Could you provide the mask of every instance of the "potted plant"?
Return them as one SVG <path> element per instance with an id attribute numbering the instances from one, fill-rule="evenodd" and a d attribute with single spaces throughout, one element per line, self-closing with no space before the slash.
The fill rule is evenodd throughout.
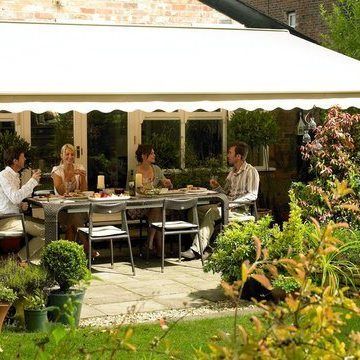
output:
<path id="1" fill-rule="evenodd" d="M 2 326 L 8 311 L 11 305 L 16 299 L 16 297 L 17 297 L 15 293 L 12 289 L 0 284 L 0 331 L 1 333 Z"/>
<path id="2" fill-rule="evenodd" d="M 24 313 L 25 317 L 25 326 L 26 330 L 34 332 L 35 331 L 46 331 L 48 323 L 47 312 L 52 309 L 46 306 L 46 297 L 44 292 L 39 291 L 30 296 L 25 297 Z"/>
<path id="3" fill-rule="evenodd" d="M 42 267 L 30 264 L 25 266 L 21 266 L 16 259 L 11 257 L 0 262 L 0 283 L 14 291 L 18 298 L 14 302 L 13 306 L 15 307 L 16 311 L 13 319 L 20 325 L 24 325 L 24 311 L 25 297 L 33 294 L 38 291 L 41 292 L 45 287 L 49 286 L 49 281 L 47 273 Z"/>
<path id="4" fill-rule="evenodd" d="M 54 306 L 58 308 L 57 312 L 54 310 L 49 312 L 50 320 L 61 322 L 65 324 L 70 324 L 74 323 L 77 327 L 80 318 L 81 308 L 85 290 L 83 284 L 90 279 L 91 274 L 87 267 L 87 262 L 83 247 L 73 242 L 65 240 L 61 240 L 53 242 L 46 246 L 42 255 L 42 263 L 51 278 L 60 287 L 57 289 L 53 289 L 48 296 L 48 306 Z"/>

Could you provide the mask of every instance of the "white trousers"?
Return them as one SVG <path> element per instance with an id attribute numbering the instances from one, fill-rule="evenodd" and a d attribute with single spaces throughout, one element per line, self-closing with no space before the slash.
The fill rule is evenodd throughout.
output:
<path id="1" fill-rule="evenodd" d="M 45 243 L 45 232 L 44 225 L 33 221 L 29 219 L 25 219 L 25 232 L 34 237 L 29 241 L 30 260 L 38 260 L 40 256 L 40 250 L 44 247 Z M 22 227 L 21 220 L 14 218 L 9 218 L 5 219 L 0 219 L 0 230 L 4 231 L 9 230 L 22 231 Z M 24 246 L 18 253 L 18 255 L 22 260 L 26 260 L 26 247 Z"/>
<path id="2" fill-rule="evenodd" d="M 196 235 L 194 238 L 192 246 L 190 248 L 197 253 L 200 254 L 201 251 L 199 241 L 201 241 L 203 252 L 208 245 L 211 237 L 214 231 L 215 221 L 221 219 L 222 215 L 222 209 L 216 205 L 212 204 L 208 205 L 202 205 L 197 208 L 198 212 L 199 222 L 200 226 L 199 233 L 199 237 Z M 235 211 L 229 211 L 229 222 L 233 221 L 237 222 L 248 221 L 253 221 L 256 219 L 250 215 L 245 211 L 241 212 Z"/>

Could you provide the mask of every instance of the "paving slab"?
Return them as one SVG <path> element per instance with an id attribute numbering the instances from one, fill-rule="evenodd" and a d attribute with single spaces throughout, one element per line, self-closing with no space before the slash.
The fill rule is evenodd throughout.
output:
<path id="1" fill-rule="evenodd" d="M 94 277 L 85 295 L 81 319 L 108 317 L 116 315 L 123 315 L 133 311 L 144 313 L 157 311 L 197 307 L 216 303 L 226 299 L 220 286 L 220 278 L 219 274 L 203 273 L 201 260 L 189 261 L 179 263 L 176 258 L 167 259 L 163 274 L 160 270 L 160 259 L 154 259 L 146 260 L 142 258 L 135 258 L 136 276 L 132 276 L 130 263 L 115 263 L 113 268 L 107 263 L 94 265 L 92 271 Z"/>

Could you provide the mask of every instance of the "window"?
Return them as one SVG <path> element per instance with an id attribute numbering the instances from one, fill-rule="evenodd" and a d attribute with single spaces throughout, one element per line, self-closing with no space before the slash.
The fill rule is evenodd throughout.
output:
<path id="1" fill-rule="evenodd" d="M 287 21 L 288 25 L 294 28 L 295 28 L 297 24 L 296 23 L 296 13 L 295 11 L 291 11 L 287 13 Z"/>
<path id="2" fill-rule="evenodd" d="M 88 128 L 87 136 L 88 152 L 88 183 L 89 189 L 96 189 L 97 174 L 101 174 L 105 175 L 105 183 L 106 187 L 125 187 L 127 172 L 127 113 L 120 111 L 114 111 L 110 113 L 102 113 L 98 111 L 93 111 L 87 114 Z"/>
<path id="3" fill-rule="evenodd" d="M 31 145 L 33 150 L 32 157 L 33 161 L 32 168 L 40 168 L 44 172 L 50 172 L 53 166 L 58 165 L 60 161 L 60 148 L 66 143 L 74 144 L 73 127 L 73 112 L 69 112 L 64 114 L 60 114 L 51 112 L 48 112 L 40 114 L 31 113 Z"/>
<path id="4" fill-rule="evenodd" d="M 142 126 L 141 140 L 142 144 L 151 144 L 154 148 L 156 156 L 156 162 L 160 167 L 165 169 L 176 168 L 180 168 L 180 120 L 174 119 L 147 119 L 143 121 Z"/>
<path id="5" fill-rule="evenodd" d="M 222 149 L 222 120 L 212 120 L 203 119 L 199 120 L 188 120 L 186 124 L 185 133 L 186 133 L 185 152 L 185 161 L 186 167 L 194 167 L 206 165 L 208 160 L 217 160 L 221 167 Z"/>

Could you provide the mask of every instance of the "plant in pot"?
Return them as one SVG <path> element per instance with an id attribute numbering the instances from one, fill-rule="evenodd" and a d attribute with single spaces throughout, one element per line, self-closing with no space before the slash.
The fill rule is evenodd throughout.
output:
<path id="1" fill-rule="evenodd" d="M 65 240 L 59 240 L 51 243 L 46 246 L 42 255 L 42 263 L 51 278 L 59 287 L 59 289 L 54 289 L 49 293 L 48 300 L 48 306 L 54 306 L 58 308 L 58 311 L 49 311 L 50 320 L 54 320 L 66 324 L 73 324 L 77 326 L 80 318 L 81 308 L 85 290 L 84 285 L 90 280 L 91 274 L 87 267 L 87 262 L 83 247 L 73 242 Z"/>
<path id="2" fill-rule="evenodd" d="M 48 327 L 48 311 L 55 310 L 55 307 L 46 307 L 46 292 L 39 290 L 33 294 L 25 297 L 24 311 L 25 319 L 25 326 L 26 330 L 33 332 L 40 331 L 46 331 Z"/>
<path id="3" fill-rule="evenodd" d="M 16 299 L 17 297 L 15 293 L 12 289 L 0 284 L 0 331 L 1 333 L 2 326 L 8 311 L 11 305 Z"/>
<path id="4" fill-rule="evenodd" d="M 26 266 L 20 266 L 16 259 L 10 257 L 0 262 L 0 283 L 1 283 L 14 291 L 17 296 L 17 298 L 13 304 L 15 308 L 15 313 L 12 317 L 12 320 L 17 322 L 20 326 L 24 324 L 24 311 L 25 297 L 35 293 L 37 291 L 42 291 L 45 287 L 49 286 L 49 281 L 47 273 L 42 267 L 36 266 L 31 264 Z"/>

